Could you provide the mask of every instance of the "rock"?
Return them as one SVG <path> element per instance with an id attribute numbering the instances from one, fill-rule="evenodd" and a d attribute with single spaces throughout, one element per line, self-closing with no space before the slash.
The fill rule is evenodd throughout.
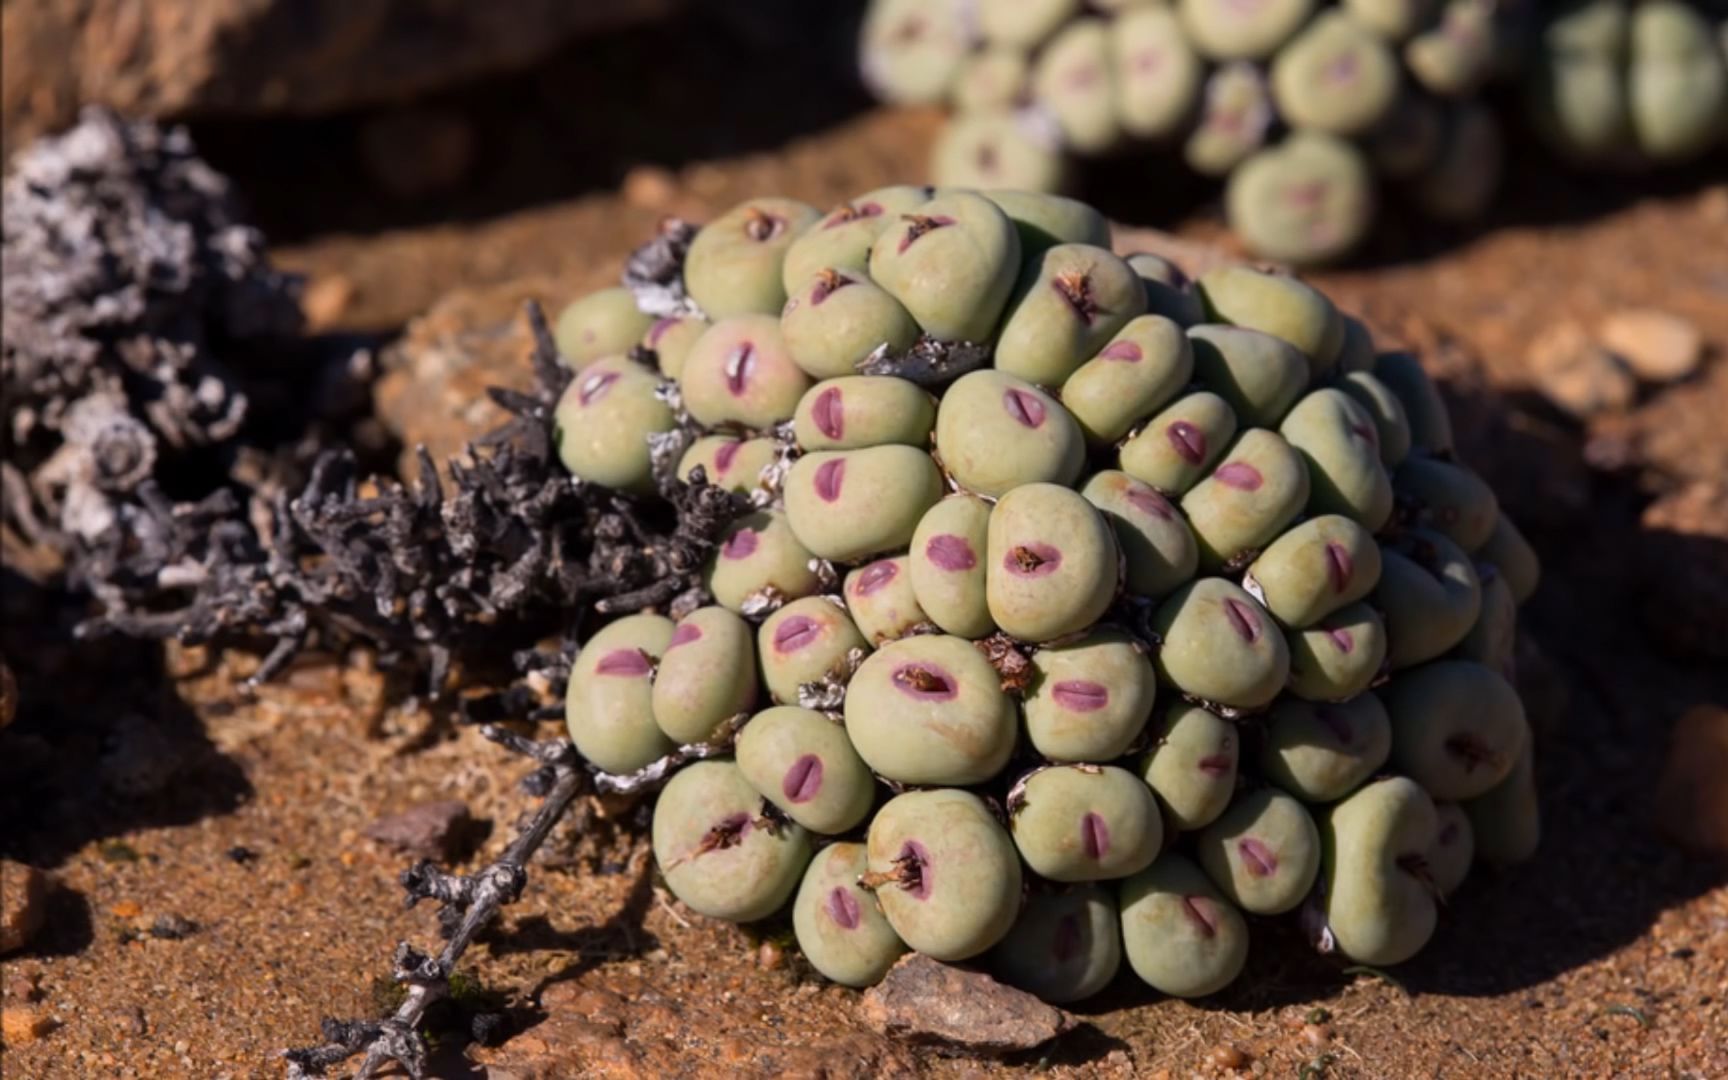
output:
<path id="1" fill-rule="evenodd" d="M 1659 640 L 1680 654 L 1728 661 L 1728 480 L 1704 480 L 1691 483 L 1650 503 L 1641 518 L 1640 568 L 1645 621 Z"/>
<path id="2" fill-rule="evenodd" d="M 5 662 L 4 658 L 0 656 L 0 730 L 10 725 L 16 714 L 18 702 L 18 694 L 16 680 L 10 668 Z"/>
<path id="3" fill-rule="evenodd" d="M 355 286 L 349 278 L 339 273 L 315 278 L 305 286 L 301 302 L 308 330 L 315 333 L 324 332 L 338 325 L 355 298 Z"/>
<path id="4" fill-rule="evenodd" d="M 26 864 L 5 860 L 0 862 L 0 955 L 11 953 L 24 947 L 41 928 L 45 919 L 47 877 L 43 871 Z"/>
<path id="5" fill-rule="evenodd" d="M 427 314 L 411 322 L 401 342 L 385 355 L 386 373 L 374 387 L 374 410 L 387 429 L 402 441 L 405 450 L 398 466 L 405 477 L 417 476 L 413 455 L 415 445 L 424 444 L 436 462 L 443 463 L 481 435 L 505 423 L 510 416 L 485 393 L 489 385 L 527 391 L 532 388 L 531 335 L 522 311 L 528 299 L 540 299 L 550 320 L 556 318 L 562 295 L 549 279 L 530 279 L 488 289 L 458 290 L 438 302 Z"/>
<path id="6" fill-rule="evenodd" d="M 1533 341 L 1526 355 L 1531 377 L 1537 389 L 1558 408 L 1581 420 L 1606 412 L 1616 412 L 1628 408 L 1636 400 L 1637 386 L 1631 374 L 1611 352 L 1592 341 L 1581 326 L 1573 322 L 1555 324 Z"/>
<path id="7" fill-rule="evenodd" d="M 1671 735 L 1668 757 L 1656 793 L 1657 825 L 1670 842 L 1692 853 L 1728 857 L 1728 708 L 1707 705 L 1695 707 L 1683 714 Z"/>
<path id="8" fill-rule="evenodd" d="M 882 982 L 865 992 L 860 1009 L 863 1019 L 873 1029 L 888 1037 L 945 1043 L 980 1052 L 1010 1052 L 1033 1049 L 1071 1030 L 1076 1022 L 1072 1015 L 1042 1002 L 1031 994 L 1003 985 L 986 974 L 942 963 L 921 954 L 909 954 L 892 968 Z"/>
<path id="9" fill-rule="evenodd" d="M 156 916 L 149 928 L 150 935 L 159 940 L 181 940 L 197 932 L 199 928 L 197 923 L 179 914 L 172 913 Z"/>
<path id="10" fill-rule="evenodd" d="M 31 1044 L 48 1034 L 57 1026 L 56 1021 L 45 1011 L 39 1008 L 27 1006 L 8 1006 L 0 1010 L 0 1033 L 3 1033 L 4 1043 L 8 1048 L 15 1048 Z"/>
<path id="11" fill-rule="evenodd" d="M 624 179 L 621 190 L 625 200 L 634 206 L 665 213 L 679 194 L 676 176 L 664 167 L 652 165 L 637 165 L 629 170 Z"/>
<path id="12" fill-rule="evenodd" d="M 416 857 L 435 860 L 454 856 L 469 839 L 473 823 L 467 805 L 457 800 L 442 800 L 419 804 L 399 813 L 378 818 L 365 828 L 364 836 Z"/>
<path id="13" fill-rule="evenodd" d="M 199 748 L 190 739 L 167 730 L 161 721 L 135 713 L 126 713 L 116 719 L 106 739 L 106 747 L 97 764 L 100 777 L 107 788 L 117 794 L 129 798 L 145 798 L 162 791 L 190 764 Z"/>
<path id="14" fill-rule="evenodd" d="M 1600 343 L 1623 361 L 1639 378 L 1652 383 L 1667 383 L 1686 378 L 1697 369 L 1703 354 L 1703 339 L 1697 327 L 1684 318 L 1655 309 L 1626 309 L 1608 316 L 1599 327 Z"/>
<path id="15" fill-rule="evenodd" d="M 130 115 L 158 117 L 189 114 L 323 113 L 406 99 L 484 76 L 528 67 L 576 37 L 665 16 L 679 7 L 683 0 L 514 0 L 508 4 L 432 3 L 415 0 L 177 0 L 7 0 L 0 37 L 6 147 L 70 121 L 79 103 L 103 103 Z"/>

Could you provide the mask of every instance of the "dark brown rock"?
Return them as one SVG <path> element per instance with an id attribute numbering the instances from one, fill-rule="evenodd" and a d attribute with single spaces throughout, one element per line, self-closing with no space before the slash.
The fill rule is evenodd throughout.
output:
<path id="1" fill-rule="evenodd" d="M 862 1017 L 872 1029 L 891 1038 L 944 1043 L 976 1051 L 1005 1052 L 1030 1050 L 1073 1029 L 1075 1017 L 1023 991 L 1003 985 L 983 973 L 945 964 L 914 952 L 898 962 L 881 983 L 863 994 Z"/>
<path id="2" fill-rule="evenodd" d="M 1630 371 L 1615 355 L 1592 340 L 1582 326 L 1571 321 L 1552 326 L 1532 343 L 1526 355 L 1528 369 L 1538 391 L 1557 407 L 1580 420 L 1586 420 L 1601 413 L 1623 411 L 1634 403 L 1637 393 L 1636 381 Z"/>
<path id="3" fill-rule="evenodd" d="M 47 878 L 43 871 L 29 865 L 6 860 L 0 862 L 0 955 L 8 954 L 24 947 L 41 928 L 45 919 Z"/>
<path id="4" fill-rule="evenodd" d="M 5 146 L 13 149 L 23 140 L 71 121 L 78 103 L 104 103 L 130 115 L 177 116 L 192 113 L 318 113 L 401 100 L 483 76 L 527 67 L 575 37 L 664 16 L 682 0 L 514 0 L 508 4 L 432 3 L 421 0 L 155 0 L 6 0 L 0 34 Z"/>
<path id="5" fill-rule="evenodd" d="M 456 854 L 470 838 L 473 823 L 467 805 L 457 800 L 442 800 L 419 804 L 401 812 L 376 819 L 365 828 L 364 836 L 413 856 L 429 859 L 449 858 Z"/>
<path id="6" fill-rule="evenodd" d="M 18 702 L 18 694 L 16 680 L 10 668 L 5 662 L 4 658 L 0 656 L 0 730 L 10 725 L 16 714 Z"/>
<path id="7" fill-rule="evenodd" d="M 1640 522 L 1643 527 L 1641 561 L 1645 621 L 1653 633 L 1674 652 L 1717 660 L 1728 660 L 1728 481 L 1696 481 L 1661 497 L 1647 507 Z"/>
<path id="8" fill-rule="evenodd" d="M 1664 835 L 1674 844 L 1692 853 L 1728 857 L 1728 709 L 1712 706 L 1698 706 L 1682 715 L 1671 736 L 1668 757 L 1657 788 L 1657 823 Z"/>

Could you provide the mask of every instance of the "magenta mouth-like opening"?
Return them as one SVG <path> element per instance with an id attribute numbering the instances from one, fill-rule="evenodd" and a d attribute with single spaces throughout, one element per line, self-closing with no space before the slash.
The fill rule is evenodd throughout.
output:
<path id="1" fill-rule="evenodd" d="M 1043 424 L 1047 416 L 1047 411 L 1042 401 L 1035 395 L 1027 391 L 1018 389 L 1010 389 L 1003 392 L 1002 400 L 1004 409 L 1013 420 L 1030 429 L 1036 429 Z"/>
<path id="2" fill-rule="evenodd" d="M 1099 81 L 1101 74 L 1098 66 L 1089 64 L 1074 68 L 1065 74 L 1062 79 L 1065 85 L 1071 89 L 1078 90 L 1087 89 Z"/>
<path id="3" fill-rule="evenodd" d="M 797 651 L 810 645 L 821 637 L 823 630 L 823 624 L 812 617 L 801 615 L 794 615 L 786 618 L 777 625 L 773 637 L 773 645 L 776 652 L 784 654 Z"/>
<path id="4" fill-rule="evenodd" d="M 854 585 L 854 594 L 860 596 L 869 596 L 890 584 L 898 576 L 898 565 L 891 560 L 882 560 L 872 564 L 860 571 Z"/>
<path id="5" fill-rule="evenodd" d="M 1263 477 L 1259 470 L 1245 462 L 1228 462 L 1214 471 L 1213 476 L 1219 483 L 1235 489 L 1250 492 L 1258 490 L 1263 484 Z"/>
<path id="6" fill-rule="evenodd" d="M 911 224 L 899 241 L 897 247 L 897 253 L 903 253 L 921 237 L 932 231 L 955 224 L 955 218 L 943 215 L 904 215 Z"/>
<path id="7" fill-rule="evenodd" d="M 1186 896 L 1182 898 L 1183 909 L 1190 922 L 1203 937 L 1211 938 L 1217 935 L 1217 924 L 1209 898 L 1201 896 Z"/>
<path id="8" fill-rule="evenodd" d="M 1146 515 L 1168 521 L 1174 519 L 1174 509 L 1166 499 L 1149 486 L 1135 482 L 1124 486 L 1124 498 L 1139 511 Z"/>
<path id="9" fill-rule="evenodd" d="M 1103 817 L 1095 812 L 1088 812 L 1082 818 L 1080 828 L 1083 849 L 1089 858 L 1096 860 L 1102 859 L 1110 850 L 1110 831 L 1107 823 Z"/>
<path id="10" fill-rule="evenodd" d="M 583 379 L 578 392 L 579 403 L 584 407 L 603 395 L 619 378 L 618 372 L 595 372 Z"/>
<path id="11" fill-rule="evenodd" d="M 950 571 L 963 571 L 973 569 L 977 564 L 976 556 L 969 541 L 962 537 L 952 534 L 941 534 L 930 538 L 926 545 L 925 552 L 927 559 L 938 568 Z"/>
<path id="12" fill-rule="evenodd" d="M 918 700 L 927 701 L 952 701 L 958 696 L 957 681 L 949 674 L 936 666 L 920 663 L 908 663 L 897 668 L 891 677 L 894 685 L 903 693 Z"/>
<path id="13" fill-rule="evenodd" d="M 1352 653 L 1354 646 L 1353 636 L 1348 629 L 1340 627 L 1327 630 L 1325 634 L 1338 650 L 1345 654 Z"/>
<path id="14" fill-rule="evenodd" d="M 647 336 L 647 342 L 650 347 L 656 346 L 667 331 L 678 324 L 680 320 L 674 317 L 660 317 L 653 323 Z"/>
<path id="15" fill-rule="evenodd" d="M 1200 758 L 1197 764 L 1199 771 L 1215 777 L 1221 777 L 1228 774 L 1235 768 L 1235 755 L 1228 753 L 1217 753 Z"/>
<path id="16" fill-rule="evenodd" d="M 652 667 L 650 658 L 640 649 L 627 648 L 614 650 L 604 655 L 598 662 L 594 670 L 600 675 L 632 677 L 647 675 Z"/>
<path id="17" fill-rule="evenodd" d="M 1261 620 L 1248 604 L 1233 598 L 1225 599 L 1222 606 L 1231 629 L 1244 641 L 1251 644 L 1257 642 L 1262 630 Z"/>
<path id="18" fill-rule="evenodd" d="M 821 789 L 824 771 L 823 763 L 820 757 L 814 754 L 806 754 L 799 757 L 786 772 L 782 780 L 782 793 L 792 803 L 803 803 L 815 798 Z"/>
<path id="19" fill-rule="evenodd" d="M 1109 345 L 1099 354 L 1100 358 L 1108 360 L 1132 363 L 1140 362 L 1143 358 L 1144 352 L 1137 343 L 1125 340 L 1115 342 Z"/>
<path id="20" fill-rule="evenodd" d="M 723 557 L 734 560 L 749 557 L 759 548 L 759 535 L 756 530 L 749 528 L 742 528 L 730 536 L 722 546 L 721 553 Z"/>
<path id="21" fill-rule="evenodd" d="M 725 474 L 731 467 L 743 444 L 737 441 L 729 441 L 722 444 L 716 448 L 714 460 L 717 476 Z"/>
<path id="22" fill-rule="evenodd" d="M 1057 571 L 1062 563 L 1062 553 L 1052 545 L 1036 542 L 1014 546 L 1003 558 L 1004 569 L 1017 576 L 1033 578 L 1049 576 Z"/>
<path id="23" fill-rule="evenodd" d="M 902 888 L 915 899 L 924 900 L 930 897 L 933 886 L 933 869 L 929 852 L 923 844 L 916 840 L 908 840 L 904 844 L 896 861 L 901 870 L 900 883 Z"/>
<path id="24" fill-rule="evenodd" d="M 735 397 L 742 397 L 748 392 L 750 383 L 758 364 L 758 351 L 752 343 L 744 342 L 736 346 L 727 356 L 725 367 L 726 386 L 730 394 Z"/>
<path id="25" fill-rule="evenodd" d="M 838 387 L 830 387 L 819 394 L 812 406 L 812 419 L 819 431 L 828 438 L 838 440 L 844 435 L 844 416 L 842 392 Z"/>
<path id="26" fill-rule="evenodd" d="M 813 481 L 813 487 L 818 497 L 826 502 L 834 502 L 839 498 L 843 482 L 846 462 L 844 458 L 836 458 L 825 462 L 818 466 Z"/>
<path id="27" fill-rule="evenodd" d="M 1275 874 L 1278 868 L 1278 859 L 1271 847 L 1256 838 L 1245 837 L 1237 842 L 1237 849 L 1242 863 L 1251 876 L 1261 878 L 1269 877 Z"/>
<path id="28" fill-rule="evenodd" d="M 728 849 L 741 843 L 755 826 L 750 813 L 738 812 L 726 816 L 715 823 L 708 831 L 706 841 L 696 854 L 700 855 L 708 852 Z"/>
<path id="29" fill-rule="evenodd" d="M 1101 684 L 1087 680 L 1061 680 L 1052 686 L 1052 696 L 1057 703 L 1070 711 L 1079 712 L 1097 711 L 1106 707 L 1110 698 L 1108 688 Z"/>
<path id="30" fill-rule="evenodd" d="M 843 886 L 835 886 L 829 893 L 824 906 L 832 921 L 843 929 L 852 930 L 859 926 L 862 914 L 861 906 L 848 889 Z"/>
<path id="31" fill-rule="evenodd" d="M 1353 560 L 1349 552 L 1343 545 L 1336 542 L 1328 542 L 1325 546 L 1328 579 L 1335 593 L 1345 593 L 1353 573 Z"/>
<path id="32" fill-rule="evenodd" d="M 1196 426 L 1186 421 L 1178 420 L 1167 426 L 1165 432 L 1167 440 L 1178 456 L 1191 465 L 1199 465 L 1206 456 L 1207 441 L 1203 432 Z"/>
<path id="33" fill-rule="evenodd" d="M 704 635 L 700 627 L 690 622 L 684 622 L 677 625 L 667 648 L 669 650 L 700 640 Z"/>

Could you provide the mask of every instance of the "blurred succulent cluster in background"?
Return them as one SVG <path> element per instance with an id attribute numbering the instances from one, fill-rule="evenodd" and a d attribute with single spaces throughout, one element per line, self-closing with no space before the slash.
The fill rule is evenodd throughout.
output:
<path id="1" fill-rule="evenodd" d="M 1065 190 L 1085 161 L 1138 147 L 1225 185 L 1226 217 L 1248 247 L 1260 256 L 1297 264 L 1335 260 L 1360 245 L 1392 188 L 1435 219 L 1468 220 L 1485 212 L 1499 183 L 1506 138 L 1518 131 L 1496 99 L 1525 96 L 1544 133 L 1579 159 L 1666 162 L 1695 156 L 1726 133 L 1722 18 L 1683 0 L 1659 0 L 1635 6 L 1604 0 L 1552 9 L 1518 0 L 1113 0 L 1088 4 L 1079 0 L 874 0 L 863 27 L 860 62 L 866 83 L 885 101 L 907 104 L 947 104 L 956 112 L 934 149 L 931 174 L 938 185 Z"/>

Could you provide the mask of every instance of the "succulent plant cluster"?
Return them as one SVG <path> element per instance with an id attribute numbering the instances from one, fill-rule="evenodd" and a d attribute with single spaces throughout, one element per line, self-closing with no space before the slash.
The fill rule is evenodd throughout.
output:
<path id="1" fill-rule="evenodd" d="M 1534 127 L 1561 152 L 1588 164 L 1647 166 L 1687 160 L 1728 141 L 1728 6 L 1717 4 L 1713 11 L 1700 4 L 1666 0 L 1629 4 L 1622 0 L 1578 0 L 1554 10 L 1544 23 L 1528 72 L 1528 99 Z"/>
<path id="2" fill-rule="evenodd" d="M 936 183 L 1061 190 L 1073 158 L 1103 155 L 1135 142 L 1168 146 L 1196 172 L 1226 180 L 1226 212 L 1234 229 L 1259 255 L 1301 264 L 1335 259 L 1363 240 L 1373 222 L 1381 180 L 1399 184 L 1429 213 L 1444 218 L 1470 218 L 1484 210 L 1497 184 L 1500 162 L 1499 125 L 1477 96 L 1503 61 L 1509 36 L 1499 0 L 1119 0 L 1090 6 L 1079 0 L 875 1 L 866 22 L 862 48 L 863 73 L 881 98 L 896 102 L 950 102 L 959 113 L 940 138 L 931 170 Z"/>
<path id="3" fill-rule="evenodd" d="M 603 625 L 578 653 L 567 688 L 567 728 L 577 750 L 607 772 L 638 770 L 683 745 L 734 741 L 731 753 L 683 767 L 653 809 L 652 848 L 671 891 L 703 915 L 747 922 L 790 908 L 808 962 L 836 983 L 869 985 L 910 948 L 943 960 L 975 959 L 1052 1002 L 1086 998 L 1122 964 L 1170 995 L 1207 995 L 1242 971 L 1252 917 L 1304 911 L 1323 944 L 1363 963 L 1396 964 L 1420 950 L 1471 864 L 1527 858 L 1538 836 L 1529 729 L 1510 674 L 1517 605 L 1536 587 L 1538 562 L 1485 483 L 1456 459 L 1446 407 L 1413 355 L 1377 351 L 1366 328 L 1298 279 L 1232 266 L 1191 281 L 1161 257 L 1113 254 L 1106 220 L 1074 199 L 1035 193 L 891 186 L 824 213 L 787 198 L 753 198 L 704 226 L 650 290 L 607 290 L 572 302 L 557 322 L 559 349 L 575 373 L 556 411 L 559 453 L 577 478 L 646 496 L 667 470 L 745 495 L 757 509 L 729 526 L 705 570 L 707 593 Z"/>

